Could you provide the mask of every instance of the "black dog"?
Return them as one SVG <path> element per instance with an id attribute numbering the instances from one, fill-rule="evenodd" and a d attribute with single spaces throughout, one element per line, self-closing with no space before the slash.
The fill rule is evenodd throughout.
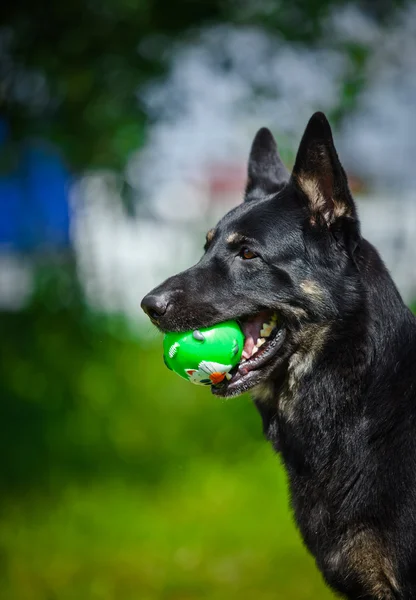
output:
<path id="1" fill-rule="evenodd" d="M 194 267 L 167 280 L 145 297 L 141 306 L 162 331 L 183 331 L 207 326 L 229 319 L 238 319 L 245 334 L 244 357 L 228 381 L 212 387 L 214 395 L 234 396 L 250 389 L 262 417 L 266 435 L 280 452 L 288 473 L 294 514 L 305 543 L 330 586 L 350 599 L 416 599 L 416 319 L 404 304 L 375 248 L 361 237 L 356 208 L 333 143 L 330 126 L 323 113 L 316 113 L 308 122 L 290 178 L 281 160 L 269 129 L 259 130 L 250 154 L 245 202 L 227 214 L 208 234 L 204 256 Z"/>

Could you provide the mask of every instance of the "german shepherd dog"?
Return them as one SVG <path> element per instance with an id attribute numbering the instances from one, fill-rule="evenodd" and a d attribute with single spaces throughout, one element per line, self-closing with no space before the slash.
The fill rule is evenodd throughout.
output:
<path id="1" fill-rule="evenodd" d="M 256 135 L 251 150 L 244 202 L 229 212 L 207 235 L 205 253 L 195 266 L 167 280 L 143 298 L 142 307 L 161 331 L 183 331 L 205 327 L 230 319 L 238 319 L 245 336 L 243 357 L 228 380 L 212 386 L 213 394 L 228 398 L 249 390 L 262 417 L 265 434 L 281 457 L 288 474 L 293 512 L 305 544 L 313 556 L 327 583 L 345 598 L 367 600 L 416 599 L 416 319 L 404 304 L 388 272 L 374 247 L 361 236 L 358 216 L 345 173 L 336 152 L 329 123 L 322 112 L 312 115 L 300 144 L 292 174 L 287 174 L 270 131 L 264 127 Z"/>

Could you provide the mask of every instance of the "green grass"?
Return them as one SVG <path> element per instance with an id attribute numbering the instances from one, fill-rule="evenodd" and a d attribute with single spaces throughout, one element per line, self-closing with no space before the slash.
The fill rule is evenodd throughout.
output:
<path id="1" fill-rule="evenodd" d="M 260 417 L 247 396 L 225 402 L 213 397 L 207 389 L 186 383 L 163 366 L 160 339 L 153 346 L 89 323 L 81 314 L 37 309 L 0 319 L 5 352 L 0 363 L 0 452 L 2 459 L 0 477 L 0 600 L 310 600 L 332 598 L 311 558 L 304 549 L 288 508 L 287 484 L 281 463 L 262 436 Z"/>
<path id="2" fill-rule="evenodd" d="M 139 483 L 109 480 L 98 485 L 69 486 L 54 497 L 37 496 L 10 502 L 3 507 L 0 546 L 3 558 L 0 597 L 6 600 L 125 600 L 246 599 L 271 600 L 277 598 L 305 600 L 332 598 L 330 592 L 326 590 L 312 560 L 303 548 L 287 508 L 288 502 L 284 473 L 271 450 L 265 445 L 243 463 L 231 465 L 212 460 L 191 462 L 183 469 L 180 465 L 163 484 L 145 488 Z"/>

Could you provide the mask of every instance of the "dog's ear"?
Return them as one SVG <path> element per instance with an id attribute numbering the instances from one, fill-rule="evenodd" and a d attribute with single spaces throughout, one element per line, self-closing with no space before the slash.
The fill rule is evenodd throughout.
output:
<path id="1" fill-rule="evenodd" d="M 261 128 L 256 135 L 252 144 L 249 158 L 248 169 L 248 179 L 246 187 L 245 201 L 250 201 L 260 199 L 277 192 L 289 181 L 289 175 L 279 155 L 276 143 L 272 134 L 268 128 Z"/>
<path id="2" fill-rule="evenodd" d="M 349 189 L 346 175 L 338 157 L 334 144 L 330 124 L 323 113 L 317 112 L 309 120 L 300 144 L 292 174 L 291 181 L 302 193 L 306 198 L 311 215 L 311 224 L 319 222 L 331 225 L 340 217 L 349 217 L 356 221 L 357 217 L 355 205 Z"/>

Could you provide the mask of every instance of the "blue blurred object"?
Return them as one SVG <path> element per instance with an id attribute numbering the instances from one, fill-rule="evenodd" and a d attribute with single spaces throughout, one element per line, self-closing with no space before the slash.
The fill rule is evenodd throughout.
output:
<path id="1" fill-rule="evenodd" d="M 19 149 L 18 164 L 11 172 L 0 173 L 0 251 L 4 249 L 25 252 L 46 249 L 58 249 L 67 248 L 70 243 L 70 221 L 68 201 L 70 174 L 58 152 L 54 148 L 41 143 L 23 143 Z M 0 119 L 0 153 L 7 151 L 7 124 Z"/>

